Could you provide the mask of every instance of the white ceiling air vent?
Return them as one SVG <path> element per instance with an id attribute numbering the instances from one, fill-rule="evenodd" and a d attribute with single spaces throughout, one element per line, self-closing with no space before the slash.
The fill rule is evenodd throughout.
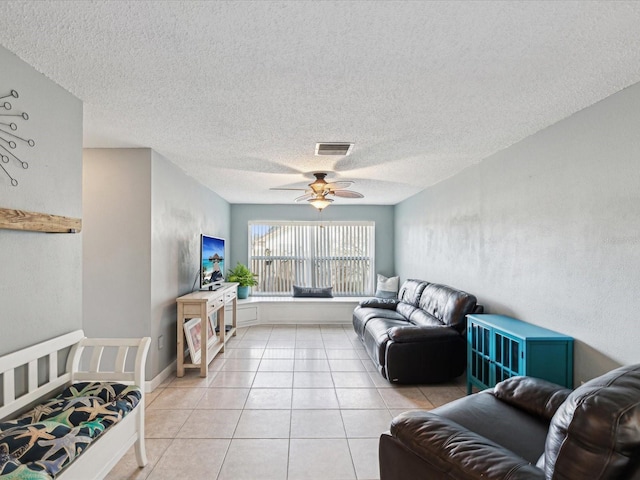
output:
<path id="1" fill-rule="evenodd" d="M 334 142 L 330 143 L 316 143 L 315 155 L 324 155 L 345 156 L 350 154 L 354 144 L 352 143 L 339 143 Z"/>

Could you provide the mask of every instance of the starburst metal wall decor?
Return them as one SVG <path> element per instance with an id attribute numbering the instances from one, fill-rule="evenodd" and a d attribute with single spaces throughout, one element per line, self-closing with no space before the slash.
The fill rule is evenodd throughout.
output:
<path id="1" fill-rule="evenodd" d="M 19 145 L 30 147 L 34 147 L 36 142 L 32 139 L 24 138 L 17 134 L 20 126 L 25 122 L 29 120 L 29 116 L 26 112 L 18 113 L 13 111 L 13 104 L 7 99 L 18 99 L 20 94 L 15 90 L 11 90 L 10 93 L 0 97 L 0 167 L 8 177 L 12 186 L 18 186 L 18 181 L 9 172 L 7 168 L 11 162 L 17 162 L 23 169 L 27 169 L 30 165 L 25 161 L 21 160 L 17 155 Z"/>

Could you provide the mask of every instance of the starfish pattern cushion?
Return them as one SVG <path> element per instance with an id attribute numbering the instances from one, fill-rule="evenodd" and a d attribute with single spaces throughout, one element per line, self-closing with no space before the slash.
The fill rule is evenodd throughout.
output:
<path id="1" fill-rule="evenodd" d="M 121 420 L 138 404 L 141 398 L 141 392 L 138 387 L 106 382 L 81 382 L 68 387 L 57 396 L 36 406 L 16 419 L 0 422 L 0 480 L 19 479 L 39 480 L 53 478 L 79 455 L 97 438 L 107 429 Z"/>

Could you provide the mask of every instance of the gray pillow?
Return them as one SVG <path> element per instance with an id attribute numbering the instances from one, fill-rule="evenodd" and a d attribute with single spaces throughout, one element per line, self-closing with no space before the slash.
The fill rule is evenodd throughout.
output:
<path id="1" fill-rule="evenodd" d="M 293 297 L 304 297 L 327 298 L 332 298 L 332 287 L 304 287 L 293 285 Z"/>

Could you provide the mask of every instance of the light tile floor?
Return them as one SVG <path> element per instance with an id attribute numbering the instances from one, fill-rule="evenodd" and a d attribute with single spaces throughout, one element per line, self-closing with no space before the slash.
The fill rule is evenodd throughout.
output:
<path id="1" fill-rule="evenodd" d="M 143 470 L 137 467 L 132 448 L 110 473 L 107 479 L 173 479 L 178 478 L 224 480 L 262 479 L 267 480 L 318 480 L 379 479 L 377 450 L 379 435 L 388 429 L 393 416 L 410 409 L 430 409 L 465 395 L 464 378 L 448 384 L 416 386 L 393 386 L 380 376 L 350 325 L 338 326 L 261 326 L 238 329 L 237 336 L 229 340 L 225 351 L 210 363 L 208 378 L 199 378 L 197 370 L 191 370 L 182 378 L 172 377 L 146 397 L 146 440 L 149 463 Z"/>

